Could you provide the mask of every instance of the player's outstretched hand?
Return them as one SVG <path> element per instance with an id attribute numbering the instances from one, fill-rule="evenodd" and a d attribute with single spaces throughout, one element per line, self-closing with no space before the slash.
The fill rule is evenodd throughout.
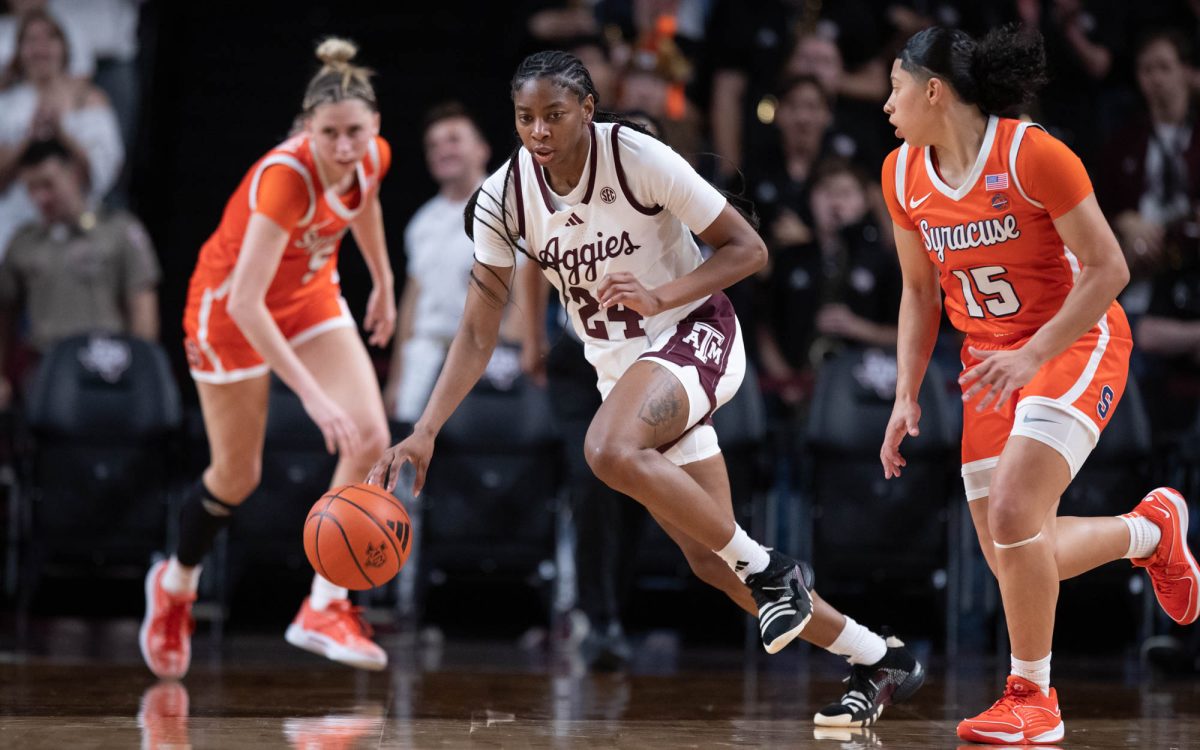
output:
<path id="1" fill-rule="evenodd" d="M 361 437 L 358 427 L 344 409 L 323 392 L 318 390 L 307 398 L 302 399 L 302 404 L 306 412 L 319 428 L 324 439 L 327 451 L 331 454 L 338 453 L 343 455 L 356 453 L 361 441 Z"/>
<path id="2" fill-rule="evenodd" d="M 887 427 L 880 455 L 886 479 L 899 476 L 906 463 L 899 450 L 900 444 L 906 435 L 915 437 L 919 434 L 920 406 L 915 401 L 897 400 Z"/>
<path id="3" fill-rule="evenodd" d="M 652 290 L 647 290 L 631 272 L 616 272 L 607 275 L 602 279 L 597 289 L 598 299 L 603 310 L 620 304 L 639 313 L 644 317 L 650 317 L 663 311 L 662 302 Z"/>
<path id="4" fill-rule="evenodd" d="M 423 487 L 428 466 L 433 452 L 434 444 L 434 436 L 421 432 L 415 432 L 411 436 L 386 450 L 383 455 L 372 467 L 366 479 L 368 483 L 380 486 L 390 492 L 394 490 L 402 467 L 406 462 L 412 464 L 415 474 L 412 490 L 413 497 L 417 497 Z"/>

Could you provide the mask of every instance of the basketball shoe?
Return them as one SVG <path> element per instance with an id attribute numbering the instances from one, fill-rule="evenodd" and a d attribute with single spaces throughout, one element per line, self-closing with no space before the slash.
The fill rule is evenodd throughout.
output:
<path id="1" fill-rule="evenodd" d="M 306 598 L 295 618 L 284 635 L 288 643 L 338 662 L 365 670 L 381 670 L 387 667 L 387 653 L 370 639 L 373 632 L 370 626 L 361 616 L 361 608 L 352 606 L 347 599 L 334 599 L 323 612 L 313 609 L 310 604 L 310 599 Z"/>
<path id="2" fill-rule="evenodd" d="M 774 550 L 769 550 L 770 562 L 765 570 L 747 576 L 745 583 L 750 589 L 758 609 L 761 637 L 766 652 L 773 654 L 785 647 L 801 632 L 812 616 L 813 604 L 810 591 L 813 585 L 813 571 L 807 563 L 795 560 Z"/>
<path id="3" fill-rule="evenodd" d="M 966 741 L 990 744 L 1037 744 L 1052 743 L 1061 741 L 1066 731 L 1058 704 L 1056 691 L 1051 688 L 1047 697 L 1036 684 L 1017 675 L 1009 675 L 1004 695 L 986 711 L 972 718 L 966 719 L 959 723 L 957 730 L 958 737 Z"/>
<path id="4" fill-rule="evenodd" d="M 1146 569 L 1160 606 L 1176 622 L 1184 626 L 1195 622 L 1200 614 L 1200 568 L 1187 546 L 1188 508 L 1186 500 L 1175 489 L 1160 487 L 1150 492 L 1126 517 L 1138 516 L 1148 519 L 1161 529 L 1161 539 L 1155 552 L 1149 557 L 1131 560 L 1132 564 Z"/>
<path id="5" fill-rule="evenodd" d="M 162 578 L 169 561 L 163 560 L 154 564 L 149 571 L 145 581 L 146 611 L 139 633 L 139 645 L 146 664 L 155 675 L 163 679 L 180 679 L 187 673 L 190 663 L 191 650 L 190 639 L 195 627 L 191 612 L 195 594 L 179 595 L 166 591 L 162 586 Z"/>
<path id="6" fill-rule="evenodd" d="M 814 723 L 819 726 L 832 727 L 869 727 L 877 721 L 885 706 L 902 702 L 912 696 L 923 684 L 925 677 L 923 667 L 908 650 L 902 641 L 892 636 L 886 639 L 887 650 L 883 658 L 871 665 L 852 664 L 845 694 L 839 700 L 820 710 L 814 717 Z"/>
<path id="7" fill-rule="evenodd" d="M 137 721 L 142 737 L 142 747 L 151 750 L 171 748 L 183 748 L 191 746 L 188 732 L 189 696 L 185 687 L 179 682 L 158 682 L 142 695 L 137 716 Z"/>
<path id="8" fill-rule="evenodd" d="M 292 748 L 299 750 L 319 749 L 323 750 L 351 750 L 362 745 L 362 740 L 370 735 L 378 737 L 384 727 L 384 720 L 379 716 L 352 714 L 335 714 L 321 717 L 290 717 L 284 720 L 283 731 Z"/>

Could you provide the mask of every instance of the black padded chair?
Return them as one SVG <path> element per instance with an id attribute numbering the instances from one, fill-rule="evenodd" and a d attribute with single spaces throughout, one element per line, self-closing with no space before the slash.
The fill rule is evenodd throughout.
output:
<path id="1" fill-rule="evenodd" d="M 176 439 L 181 417 L 179 394 L 164 351 L 158 344 L 133 337 L 105 334 L 71 336 L 54 347 L 41 362 L 32 379 L 23 417 L 29 439 L 21 461 L 20 522 L 27 533 L 23 577 L 26 584 L 34 584 L 44 563 L 74 564 L 77 570 L 124 562 L 140 576 L 164 538 L 169 498 L 177 472 Z"/>
<path id="2" fill-rule="evenodd" d="M 849 349 L 824 364 L 818 374 L 803 447 L 812 518 L 812 558 L 818 572 L 817 589 L 848 602 L 870 622 L 887 617 L 889 625 L 904 626 L 903 618 L 889 612 L 895 603 L 914 597 L 940 597 L 947 578 L 950 502 L 961 502 L 961 485 L 956 484 L 959 462 L 952 410 L 960 407 L 945 389 L 946 380 L 937 365 L 931 361 L 919 395 L 922 414 L 919 437 L 906 437 L 901 450 L 908 463 L 900 477 L 885 481 L 878 455 L 894 403 L 896 362 L 893 353 L 875 349 Z"/>
<path id="3" fill-rule="evenodd" d="M 518 378 L 505 390 L 483 381 L 472 390 L 440 431 L 420 504 L 420 547 L 416 559 L 421 568 L 419 585 L 448 583 L 529 584 L 543 596 L 549 596 L 558 572 L 554 564 L 562 471 L 558 437 L 547 394 L 524 378 Z"/>

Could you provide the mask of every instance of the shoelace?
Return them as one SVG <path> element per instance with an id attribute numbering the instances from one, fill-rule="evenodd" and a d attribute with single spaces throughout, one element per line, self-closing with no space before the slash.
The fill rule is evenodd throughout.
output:
<path id="1" fill-rule="evenodd" d="M 325 610 L 358 630 L 365 637 L 370 638 L 373 634 L 373 629 L 363 616 L 364 608 L 351 605 L 349 601 L 345 599 L 332 601 Z"/>
<path id="2" fill-rule="evenodd" d="M 993 714 L 1003 714 L 1011 712 L 1013 708 L 1026 702 L 1031 694 L 1023 688 L 1016 687 L 1009 685 L 1000 699 L 995 702 L 990 708 L 981 715 L 981 718 Z"/>

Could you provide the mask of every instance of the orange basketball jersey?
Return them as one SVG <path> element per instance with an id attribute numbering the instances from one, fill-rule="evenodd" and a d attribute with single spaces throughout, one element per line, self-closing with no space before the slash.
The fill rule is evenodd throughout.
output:
<path id="1" fill-rule="evenodd" d="M 291 231 L 287 245 L 264 301 L 274 315 L 290 312 L 316 294 L 337 294 L 336 258 L 341 239 L 364 205 L 376 196 L 381 179 L 390 165 L 390 146 L 379 136 L 370 142 L 367 156 L 358 164 L 356 188 L 339 197 L 323 180 L 315 162 L 308 134 L 301 133 L 275 147 L 251 167 L 226 205 L 219 227 L 202 247 L 189 290 L 189 307 L 200 302 L 206 291 L 219 300 L 234 267 L 251 213 L 261 212 Z"/>
<path id="2" fill-rule="evenodd" d="M 932 148 L 911 148 L 906 143 L 888 155 L 883 168 L 883 192 L 891 216 L 898 227 L 918 233 L 930 259 L 938 268 L 948 315 L 954 326 L 976 340 L 1015 340 L 1031 334 L 1058 312 L 1073 284 L 1079 265 L 1052 223 L 1094 191 L 1084 166 L 1070 149 L 1035 124 L 992 116 L 988 120 L 980 154 L 962 186 L 953 189 L 941 180 Z"/>

